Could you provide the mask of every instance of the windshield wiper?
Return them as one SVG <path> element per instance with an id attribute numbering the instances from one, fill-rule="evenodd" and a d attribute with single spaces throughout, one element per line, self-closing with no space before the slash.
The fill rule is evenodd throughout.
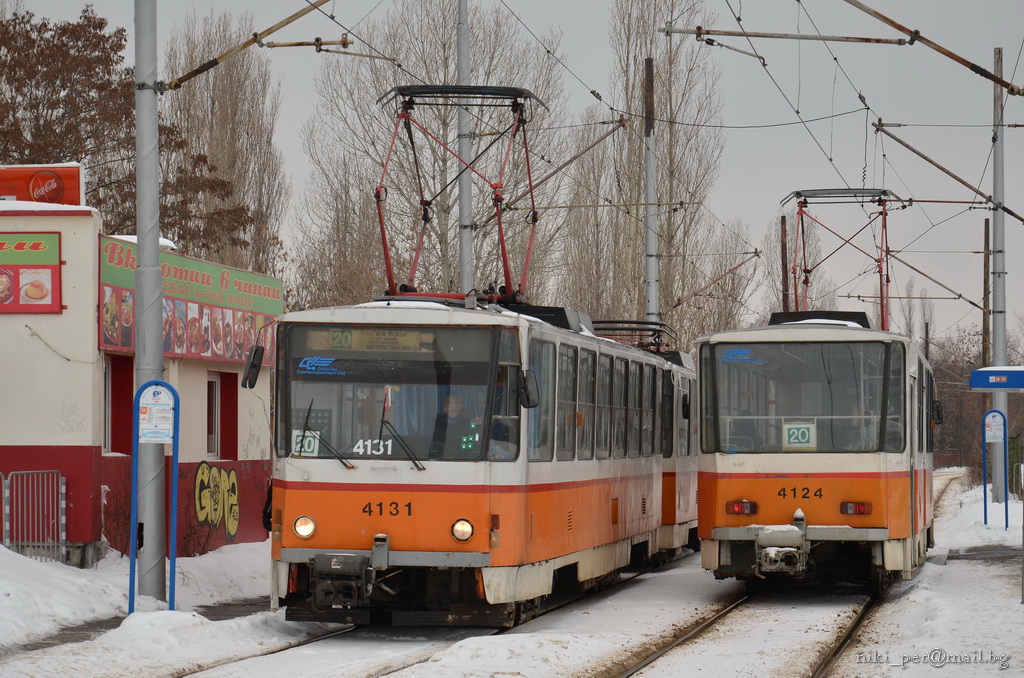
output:
<path id="1" fill-rule="evenodd" d="M 418 470 L 423 471 L 427 468 L 423 465 L 399 432 L 395 428 L 391 422 L 386 419 L 387 398 L 386 396 L 382 408 L 381 425 L 378 437 L 379 441 L 383 439 L 383 433 L 386 428 L 393 438 L 405 452 L 407 456 Z"/>
<path id="2" fill-rule="evenodd" d="M 313 431 L 308 427 L 312 406 L 314 401 L 311 397 L 311 401 L 306 414 L 302 432 L 302 437 L 300 440 L 299 450 L 302 450 L 307 433 L 313 433 L 316 437 L 317 441 L 327 449 L 336 459 L 342 463 L 345 468 L 355 470 L 356 466 L 342 456 L 341 453 L 323 439 L 318 432 Z"/>

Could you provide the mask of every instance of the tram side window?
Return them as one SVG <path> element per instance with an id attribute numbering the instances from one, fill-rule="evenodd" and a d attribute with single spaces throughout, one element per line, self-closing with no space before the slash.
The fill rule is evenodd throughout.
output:
<path id="1" fill-rule="evenodd" d="M 517 365 L 499 364 L 496 382 L 488 458 L 494 461 L 512 461 L 518 456 L 519 438 L 519 414 L 520 408 L 518 395 L 519 371 Z"/>
<path id="2" fill-rule="evenodd" d="M 655 430 L 654 419 L 657 386 L 655 377 L 656 371 L 653 365 L 642 366 L 644 371 L 643 390 L 641 400 L 641 455 L 648 456 L 655 454 L 654 441 Z"/>
<path id="3" fill-rule="evenodd" d="M 598 358 L 596 390 L 596 424 L 595 439 L 596 455 L 598 459 L 605 459 L 610 456 L 611 448 L 613 370 L 612 356 L 602 355 Z"/>
<path id="4" fill-rule="evenodd" d="M 931 455 L 934 451 L 934 441 L 936 421 L 935 406 L 936 401 L 934 376 L 931 371 L 927 371 L 926 376 L 927 381 L 926 384 L 925 407 L 927 422 L 926 435 L 927 435 L 925 451 Z"/>
<path id="5" fill-rule="evenodd" d="M 696 411 L 692 404 L 692 394 L 696 393 L 692 386 L 692 381 L 688 379 L 682 379 L 680 403 L 678 415 L 678 456 L 689 456 L 692 452 L 690 442 L 690 417 L 695 416 Z M 685 412 L 683 411 L 684 407 L 689 409 Z"/>
<path id="6" fill-rule="evenodd" d="M 537 379 L 539 390 L 539 405 L 529 411 L 528 457 L 530 461 L 549 461 L 553 458 L 554 436 L 556 369 L 555 346 L 551 342 L 533 340 L 530 344 L 530 366 Z"/>
<path id="7" fill-rule="evenodd" d="M 627 404 L 628 390 L 627 386 L 628 368 L 628 360 L 621 358 L 615 358 L 612 388 L 612 457 L 619 458 L 626 456 L 627 421 Z"/>
<path id="8" fill-rule="evenodd" d="M 673 456 L 674 424 L 673 416 L 675 401 L 675 388 L 673 384 L 673 373 L 667 370 L 662 372 L 661 381 L 661 396 L 658 423 L 661 454 L 666 458 Z"/>
<path id="9" fill-rule="evenodd" d="M 635 362 L 630 362 L 629 367 L 627 410 L 627 455 L 631 457 L 640 456 L 641 411 L 643 386 L 643 378 L 642 365 Z"/>
<path id="10" fill-rule="evenodd" d="M 571 460 L 575 458 L 575 452 L 578 420 L 576 402 L 577 380 L 577 349 L 571 346 L 561 345 L 558 351 L 558 384 L 557 415 L 556 420 L 557 438 L 556 459 L 560 461 Z"/>
<path id="11" fill-rule="evenodd" d="M 904 378 L 905 350 L 903 344 L 893 343 L 891 349 L 888 383 L 885 429 L 885 452 L 899 453 L 904 449 L 904 422 L 905 418 L 904 405 Z"/>
<path id="12" fill-rule="evenodd" d="M 596 357 L 595 352 L 583 350 L 580 355 L 579 370 L 579 411 L 582 417 L 582 425 L 578 428 L 577 455 L 578 459 L 592 459 L 594 455 L 595 411 Z"/>
<path id="13" fill-rule="evenodd" d="M 701 448 L 704 453 L 713 453 L 717 451 L 717 430 L 715 416 L 718 401 L 715 397 L 714 374 L 712 359 L 712 345 L 705 344 L 700 347 L 699 360 L 700 372 L 698 382 L 701 389 L 701 404 L 700 408 L 701 416 L 700 426 Z"/>

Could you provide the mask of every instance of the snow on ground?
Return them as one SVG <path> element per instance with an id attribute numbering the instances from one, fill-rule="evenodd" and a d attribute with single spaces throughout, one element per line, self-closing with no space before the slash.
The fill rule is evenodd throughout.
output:
<path id="1" fill-rule="evenodd" d="M 214 658 L 248 655 L 260 648 L 281 647 L 322 628 L 283 621 L 283 613 L 268 611 L 240 619 L 212 622 L 193 611 L 200 605 L 266 595 L 269 590 L 269 543 L 231 545 L 201 557 L 178 559 L 177 609 L 169 613 L 165 604 L 147 597 L 136 598 L 136 612 L 115 629 L 87 642 L 64 645 L 20 655 L 16 647 L 51 634 L 60 627 L 127 614 L 128 560 L 113 554 L 87 570 L 34 561 L 0 548 L 0 676 L 39 676 L 67 672 L 79 677 L 134 675 L 138 678 L 168 675 Z M 1004 530 L 1002 507 L 990 504 L 988 526 L 982 524 L 981 489 L 952 487 L 942 502 L 944 514 L 936 521 L 937 547 L 929 552 L 929 562 L 912 582 L 901 582 L 889 595 L 883 612 L 868 623 L 861 640 L 850 648 L 834 676 L 943 675 L 1024 675 L 1024 652 L 1018 640 L 1022 622 L 1020 554 L 995 563 L 958 557 L 974 546 L 1021 545 L 1022 506 L 1020 500 L 1010 503 L 1010 530 Z M 724 604 L 742 589 L 735 581 L 718 582 L 700 569 L 698 557 L 690 557 L 644 578 L 496 637 L 467 639 L 435 652 L 430 638 L 409 640 L 432 660 L 397 673 L 402 676 L 569 676 L 598 660 L 606 666 L 638 644 L 646 644 Z M 345 675 L 359 675 L 358 663 L 323 663 L 320 668 L 282 664 L 285 654 L 276 663 L 227 666 L 218 675 L 337 675 L 338 666 L 346 666 Z M 337 637 L 332 651 L 325 647 L 314 653 L 322 659 L 335 650 L 351 662 L 356 644 Z M 365 671 L 376 661 L 368 644 L 360 651 Z M 781 656 L 794 656 L 793 648 L 781 642 L 772 650 Z"/>
<path id="2" fill-rule="evenodd" d="M 967 676 L 994 675 L 1024 676 L 1024 647 L 1019 640 L 1024 624 L 1024 611 L 1020 551 L 999 562 L 957 557 L 974 547 L 1005 546 L 1019 548 L 1022 542 L 1022 503 L 1018 500 L 1009 503 L 1009 530 L 1005 526 L 1004 505 L 988 504 L 988 526 L 983 522 L 982 488 L 978 486 L 966 491 L 953 487 L 941 503 L 941 514 L 936 520 L 936 547 L 929 552 L 929 560 L 913 582 L 900 583 L 888 592 L 883 613 L 868 622 L 856 643 L 850 645 L 833 676 L 892 676 L 895 670 L 901 676 Z"/>

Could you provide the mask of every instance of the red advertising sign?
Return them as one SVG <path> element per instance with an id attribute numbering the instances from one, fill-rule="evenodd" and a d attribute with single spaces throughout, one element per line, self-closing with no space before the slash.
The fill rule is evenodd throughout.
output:
<path id="1" fill-rule="evenodd" d="M 61 258 L 59 233 L 0 232 L 0 314 L 30 314 L 61 313 L 63 308 L 61 298 Z"/>
<path id="2" fill-rule="evenodd" d="M 85 205 L 84 174 L 79 163 L 67 163 L 50 165 L 0 165 L 0 199 L 56 204 L 77 205 Z"/>

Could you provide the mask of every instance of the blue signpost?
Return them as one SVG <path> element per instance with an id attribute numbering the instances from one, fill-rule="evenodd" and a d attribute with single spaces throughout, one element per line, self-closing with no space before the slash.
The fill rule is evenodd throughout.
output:
<path id="1" fill-rule="evenodd" d="M 1014 366 L 1010 367 L 987 367 L 971 371 L 970 386 L 973 391 L 992 392 L 999 391 L 1020 393 L 1024 392 L 1024 367 Z M 982 474 L 984 479 L 987 470 L 984 452 L 987 448 L 987 426 L 991 414 L 996 413 L 1001 419 L 992 418 L 991 422 L 995 425 L 997 421 L 1001 423 L 1004 443 L 1004 479 L 1007 483 L 1004 487 L 1004 508 L 1006 519 L 1006 530 L 1010 524 L 1008 516 L 1010 496 L 1008 486 L 1009 469 L 1008 458 L 1008 443 L 1005 414 L 996 410 L 989 410 L 983 420 L 983 464 Z M 1024 536 L 1022 536 L 1022 604 L 1024 604 Z M 987 526 L 987 491 L 985 491 L 985 523 Z"/>
<path id="2" fill-rule="evenodd" d="M 138 442 L 162 444 L 172 443 L 171 488 L 169 538 L 169 551 L 170 567 L 168 609 L 175 610 L 176 551 L 178 490 L 178 465 L 180 402 L 177 392 L 170 384 L 161 380 L 151 380 L 140 387 L 135 395 L 133 407 L 133 448 L 131 472 L 132 491 L 131 496 L 130 539 L 129 552 L 130 560 L 128 614 L 134 613 L 138 523 Z M 149 539 L 163 539 L 163 534 L 150 534 Z"/>
<path id="3" fill-rule="evenodd" d="M 988 410 L 983 417 L 982 445 L 983 457 L 982 461 L 984 520 L 984 525 L 988 524 L 987 466 L 987 451 L 988 443 L 1003 443 L 1003 460 L 1004 468 L 1008 470 L 1008 437 L 1006 433 L 1006 419 L 1005 414 L 998 410 Z M 1004 485 L 1003 490 L 1004 502 L 1004 515 L 1005 529 L 1009 529 L 1009 491 L 1008 474 L 1004 472 L 1003 477 Z"/>

